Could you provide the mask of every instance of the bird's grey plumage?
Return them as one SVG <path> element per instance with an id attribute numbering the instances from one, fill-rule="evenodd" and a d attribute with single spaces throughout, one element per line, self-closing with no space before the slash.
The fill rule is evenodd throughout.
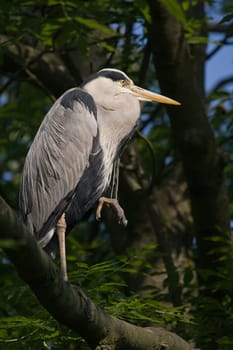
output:
<path id="1" fill-rule="evenodd" d="M 56 224 L 62 213 L 66 213 L 69 228 L 86 213 L 103 194 L 110 183 L 113 165 L 124 145 L 133 132 L 139 118 L 140 108 L 138 100 L 131 95 L 125 100 L 125 96 L 111 90 L 111 80 L 129 79 L 125 74 L 116 70 L 104 70 L 93 76 L 81 88 L 75 88 L 66 92 L 59 98 L 48 112 L 39 129 L 27 156 L 23 172 L 20 193 L 20 210 L 22 218 L 43 248 L 47 245 L 53 236 Z M 114 94 L 114 99 L 107 97 Z"/>
<path id="2" fill-rule="evenodd" d="M 157 101 L 170 104 L 179 104 L 178 102 L 136 86 L 123 72 L 115 69 L 103 69 L 90 77 L 80 88 L 74 88 L 67 91 L 56 101 L 47 114 L 39 129 L 28 153 L 23 171 L 20 189 L 20 213 L 23 220 L 39 242 L 49 253 L 54 249 L 53 243 L 56 238 L 54 234 L 58 221 L 61 228 L 61 222 L 63 227 L 59 232 L 59 239 L 60 251 L 63 255 L 63 263 L 65 259 L 64 234 L 69 232 L 77 221 L 81 219 L 100 197 L 102 197 L 109 186 L 114 173 L 117 175 L 117 162 L 122 151 L 134 132 L 140 115 L 140 100 L 149 101 Z M 62 270 L 64 274 L 64 279 L 67 279 L 66 264 L 62 263 Z M 100 204 L 97 209 L 98 216 L 103 204 Z M 117 182 L 112 192 L 116 192 Z M 68 230 L 63 230 L 65 223 Z"/>
<path id="3" fill-rule="evenodd" d="M 96 108 L 93 100 L 91 96 L 79 89 L 72 89 L 65 93 L 53 106 L 48 113 L 41 125 L 27 156 L 24 168 L 22 179 L 20 195 L 20 205 L 21 213 L 31 232 L 35 234 L 37 240 L 41 241 L 42 246 L 46 245 L 47 241 L 46 234 L 52 229 L 74 195 L 74 191 L 84 171 L 89 165 L 89 160 L 95 140 L 98 136 L 96 117 Z M 89 103 L 88 106 L 83 101 L 84 94 Z M 94 151 L 101 152 L 100 148 Z M 70 100 L 70 105 L 66 101 Z"/>

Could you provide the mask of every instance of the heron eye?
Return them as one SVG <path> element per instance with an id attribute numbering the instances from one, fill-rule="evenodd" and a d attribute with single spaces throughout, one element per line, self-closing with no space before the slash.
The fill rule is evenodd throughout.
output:
<path id="1" fill-rule="evenodd" d="M 128 81 L 123 79 L 119 81 L 121 86 L 124 87 L 128 85 Z"/>

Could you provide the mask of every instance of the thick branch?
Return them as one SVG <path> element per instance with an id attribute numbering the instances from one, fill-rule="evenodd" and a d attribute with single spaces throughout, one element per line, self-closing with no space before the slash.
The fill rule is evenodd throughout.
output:
<path id="1" fill-rule="evenodd" d="M 43 46 L 39 48 L 34 48 L 25 44 L 21 43 L 16 44 L 9 38 L 5 35 L 0 35 L 0 42 L 2 53 L 2 60 L 0 66 L 0 70 L 6 75 L 10 73 L 12 79 L 23 79 L 28 78 L 41 87 L 45 89 L 47 93 L 55 98 L 61 95 L 66 90 L 78 84 L 73 78 L 65 67 L 63 63 L 57 55 L 51 51 L 46 50 Z"/>
<path id="2" fill-rule="evenodd" d="M 35 294 L 40 302 L 55 319 L 76 331 L 85 339 L 92 349 L 104 350 L 125 349 L 139 350 L 158 349 L 166 348 L 176 350 L 186 350 L 191 348 L 186 342 L 176 335 L 160 328 L 144 328 L 135 326 L 120 320 L 109 315 L 95 305 L 82 291 L 79 287 L 70 284 L 63 281 L 61 276 L 51 259 L 46 254 L 39 246 L 33 237 L 27 231 L 15 214 L 0 196 L 0 215 L 1 239 L 12 240 L 13 246 L 10 248 L 4 248 L 6 253 L 15 266 L 21 278 L 28 284 Z"/>

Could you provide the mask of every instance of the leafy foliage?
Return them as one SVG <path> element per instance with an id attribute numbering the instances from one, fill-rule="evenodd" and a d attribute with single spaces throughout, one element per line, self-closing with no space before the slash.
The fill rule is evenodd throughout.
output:
<path id="1" fill-rule="evenodd" d="M 224 241 L 220 235 L 210 238 L 216 242 L 222 243 L 222 247 L 218 247 L 211 253 L 221 252 L 222 256 L 226 263 L 223 267 L 220 263 L 215 271 L 211 270 L 201 270 L 200 273 L 203 278 L 212 282 L 205 285 L 202 298 L 198 298 L 193 302 L 197 305 L 196 313 L 198 341 L 207 349 L 211 346 L 215 346 L 216 350 L 227 350 L 231 348 L 233 343 L 233 338 L 230 330 L 233 328 L 233 305 L 232 301 L 233 279 L 229 272 L 228 267 L 230 270 L 233 262 L 232 251 L 232 245 Z M 210 317 L 213 320 L 205 327 Z"/>
<path id="2" fill-rule="evenodd" d="M 88 264 L 99 251 L 102 241 L 96 241 L 93 248 L 88 251 L 86 261 L 81 262 L 76 260 L 73 255 L 68 255 L 69 267 L 71 268 L 70 277 L 70 281 L 74 283 L 79 282 L 81 286 L 96 303 L 110 313 L 115 316 L 120 318 L 142 326 L 151 325 L 156 325 L 163 326 L 169 324 L 178 325 L 176 324 L 191 323 L 187 316 L 184 317 L 184 307 L 172 307 L 167 305 L 161 301 L 157 301 L 158 296 L 157 292 L 143 296 L 132 294 L 126 297 L 124 291 L 126 285 L 123 278 L 124 272 L 137 273 L 137 266 L 139 261 L 147 256 L 153 247 L 145 247 L 145 249 L 136 260 L 133 254 L 130 260 L 126 260 L 125 256 L 116 258 L 114 256 L 109 260 L 90 265 Z M 23 349 L 27 348 L 40 349 L 75 349 L 78 345 L 80 349 L 86 350 L 86 346 L 81 338 L 80 338 L 73 332 L 57 323 L 38 303 L 35 297 L 27 286 L 23 285 L 17 275 L 15 274 L 13 266 L 2 255 L 1 275 L 3 278 L 3 282 L 0 287 L 1 298 L 0 305 L 0 345 L 6 350 L 15 348 L 16 344 L 18 349 Z M 82 248 L 72 236 L 68 243 L 71 246 Z"/>
<path id="3" fill-rule="evenodd" d="M 167 238 L 167 251 L 161 250 L 162 243 L 151 239 L 157 229 L 148 225 L 140 233 L 140 227 L 117 236 L 122 252 L 115 254 L 112 243 L 113 235 L 110 228 L 102 224 L 96 224 L 91 215 L 87 221 L 81 223 L 68 239 L 67 243 L 69 276 L 71 282 L 79 284 L 96 303 L 115 316 L 139 325 L 154 325 L 168 326 L 188 339 L 195 339 L 202 349 L 230 350 L 233 346 L 232 330 L 233 326 L 232 310 L 233 285 L 231 276 L 232 264 L 232 247 L 224 244 L 221 236 L 212 237 L 218 247 L 215 252 L 220 258 L 216 263 L 216 269 L 198 269 L 197 243 L 188 217 L 190 210 L 186 184 L 182 173 L 182 181 L 178 182 L 175 170 L 181 160 L 174 147 L 174 142 L 167 113 L 162 106 L 144 105 L 141 131 L 150 141 L 152 152 L 142 138 L 136 138 L 142 167 L 147 181 L 155 180 L 153 186 L 167 193 L 167 201 L 162 198 L 159 204 L 173 224 L 165 222 L 161 235 Z M 0 104 L 0 192 L 17 211 L 18 205 L 18 187 L 25 156 L 38 127 L 51 104 L 46 85 L 37 79 L 35 66 L 39 59 L 47 54 L 56 59 L 52 69 L 55 73 L 58 64 L 78 83 L 82 75 L 77 68 L 81 56 L 90 70 L 107 65 L 124 69 L 137 83 L 157 89 L 156 74 L 152 59 L 151 44 L 152 38 L 147 35 L 152 20 L 149 1 L 101 0 L 92 1 L 56 0 L 17 0 L 7 1 L 1 0 L 0 12 L 1 45 L 0 62 L 1 71 L 0 84 L 1 93 Z M 32 293 L 19 279 L 9 261 L 1 253 L 0 258 L 0 349 L 87 349 L 86 344 L 72 331 L 54 321 L 40 305 Z M 226 182 L 230 196 L 231 218 L 233 213 L 233 192 L 232 95 L 231 90 L 232 76 L 214 88 L 207 97 L 203 95 L 209 120 L 222 156 Z M 183 27 L 191 56 L 196 49 L 203 50 L 208 41 L 206 33 L 208 29 L 208 11 L 202 17 L 198 1 L 180 1 L 162 0 L 164 5 Z M 222 18 L 218 24 L 228 39 L 232 37 L 232 3 L 227 1 L 216 2 L 208 0 L 208 9 L 215 11 L 217 5 Z M 174 307 L 171 301 L 171 291 L 176 289 L 180 285 L 181 305 Z M 138 284 L 138 290 L 131 290 L 128 281 L 133 276 Z M 31 50 L 37 50 L 33 60 L 26 54 Z M 173 176 L 173 193 L 167 184 Z M 173 278 L 168 278 L 170 268 L 174 269 Z M 134 170 L 123 165 L 123 170 L 129 170 L 131 175 Z M 217 50 L 226 44 L 221 42 L 216 45 Z M 1 247 L 12 243 L 1 241 Z M 153 201 L 154 191 L 147 196 Z M 174 193 L 181 193 L 177 201 Z M 161 264 L 160 269 L 155 270 L 156 264 Z M 155 177 L 151 176 L 155 164 Z M 148 209 L 145 204 L 143 209 L 146 213 Z M 145 198 L 136 197 L 138 202 Z M 11 51 L 13 46 L 18 52 Z M 130 204 L 135 206 L 134 199 Z"/>

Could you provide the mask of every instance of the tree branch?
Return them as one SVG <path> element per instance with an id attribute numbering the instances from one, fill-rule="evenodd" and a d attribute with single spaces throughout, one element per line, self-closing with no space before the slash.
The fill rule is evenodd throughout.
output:
<path id="1" fill-rule="evenodd" d="M 209 60 L 211 58 L 219 51 L 225 46 L 228 45 L 232 45 L 233 43 L 228 41 L 229 37 L 230 36 L 226 34 L 221 42 L 220 41 L 218 45 L 216 45 L 216 46 L 210 53 L 206 55 L 206 60 Z"/>
<path id="2" fill-rule="evenodd" d="M 231 76 L 230 76 L 226 78 L 222 79 L 217 83 L 215 85 L 211 90 L 210 94 L 216 91 L 229 84 L 233 83 L 233 75 Z"/>
<path id="3" fill-rule="evenodd" d="M 4 75 L 10 74 L 18 80 L 20 75 L 23 79 L 27 78 L 31 79 L 44 89 L 46 89 L 46 93 L 54 97 L 58 97 L 66 90 L 76 85 L 77 84 L 58 56 L 51 51 L 46 51 L 44 47 L 34 48 L 25 44 L 21 43 L 16 44 L 9 38 L 5 35 L 0 35 L 0 44 L 2 51 L 2 60 L 0 64 L 0 69 Z"/>
<path id="4" fill-rule="evenodd" d="M 85 339 L 92 349 L 101 350 L 127 349 L 138 350 L 158 349 L 167 348 L 175 350 L 187 350 L 191 348 L 185 341 L 178 336 L 161 328 L 148 327 L 144 328 L 135 326 L 111 316 L 95 305 L 84 293 L 79 287 L 63 281 L 62 276 L 52 261 L 47 255 L 39 246 L 34 238 L 26 229 L 17 216 L 0 196 L 0 212 L 1 240 L 12 240 L 12 246 L 3 249 L 15 266 L 20 276 L 30 287 L 37 297 L 40 302 L 55 319 L 76 331 Z"/>
<path id="5" fill-rule="evenodd" d="M 209 32 L 220 33 L 232 33 L 232 28 L 231 24 L 221 23 L 217 22 L 219 23 L 210 22 L 207 24 L 207 28 Z"/>

